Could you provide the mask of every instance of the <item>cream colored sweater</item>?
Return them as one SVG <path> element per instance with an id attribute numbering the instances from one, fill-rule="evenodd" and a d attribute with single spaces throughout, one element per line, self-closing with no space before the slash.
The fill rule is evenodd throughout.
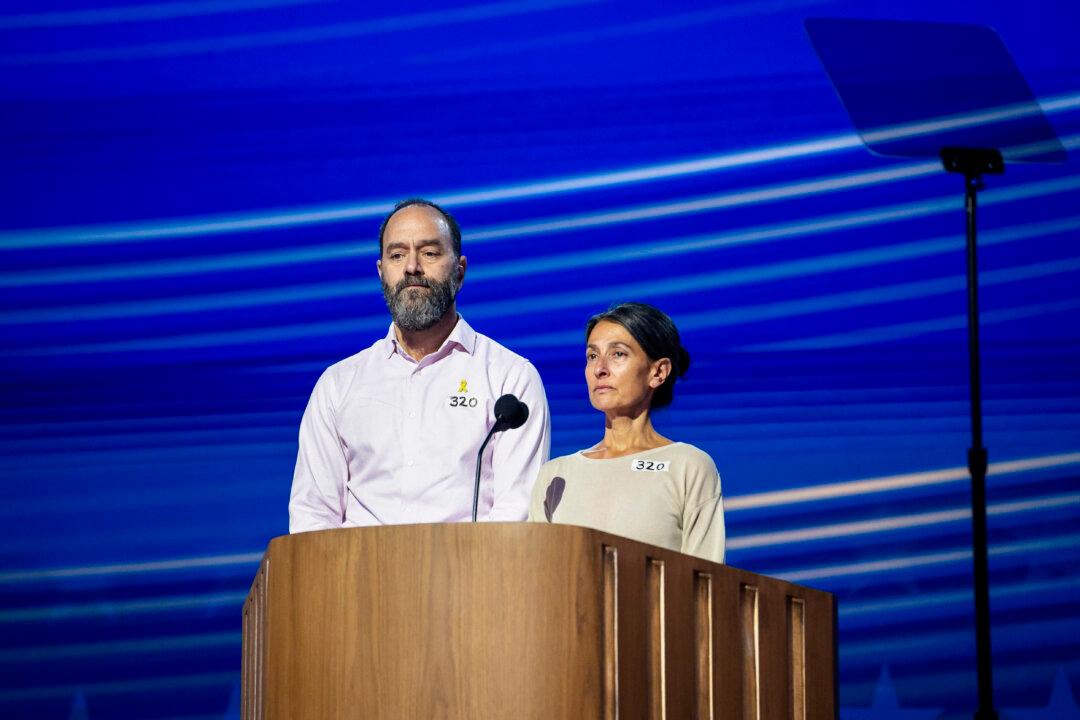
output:
<path id="1" fill-rule="evenodd" d="M 720 481 L 717 470 L 710 456 L 692 445 L 674 443 L 666 446 L 614 459 L 591 459 L 580 452 L 553 459 L 542 466 L 531 498 L 529 520 L 584 526 L 723 563 L 725 555 L 725 529 Z"/>

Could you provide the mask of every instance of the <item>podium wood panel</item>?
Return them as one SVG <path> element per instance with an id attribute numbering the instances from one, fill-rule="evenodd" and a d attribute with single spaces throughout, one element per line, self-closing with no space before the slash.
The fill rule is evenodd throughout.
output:
<path id="1" fill-rule="evenodd" d="M 242 715 L 251 719 L 424 718 L 715 718 L 719 720 L 826 720 L 835 718 L 835 606 L 831 595 L 600 532 L 571 526 L 521 523 L 419 525 L 333 530 L 275 538 L 270 544 L 244 607 Z"/>

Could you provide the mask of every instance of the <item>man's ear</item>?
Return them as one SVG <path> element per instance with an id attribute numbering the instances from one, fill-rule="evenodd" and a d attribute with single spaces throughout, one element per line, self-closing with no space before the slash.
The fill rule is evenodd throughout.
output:
<path id="1" fill-rule="evenodd" d="M 462 255 L 458 257 L 457 266 L 457 277 L 459 286 L 463 283 L 465 277 L 467 266 L 467 260 L 466 256 Z"/>
<path id="2" fill-rule="evenodd" d="M 381 282 L 382 278 L 381 259 L 380 257 L 376 262 L 377 272 Z"/>

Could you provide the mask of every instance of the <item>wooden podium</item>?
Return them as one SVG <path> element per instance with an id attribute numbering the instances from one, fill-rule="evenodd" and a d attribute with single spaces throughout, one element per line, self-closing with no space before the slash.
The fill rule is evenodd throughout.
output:
<path id="1" fill-rule="evenodd" d="M 728 720 L 833 720 L 836 716 L 835 602 L 832 595 L 604 533 L 572 526 L 526 523 L 416 525 L 332 530 L 274 538 L 264 557 L 243 610 L 242 718 L 277 720 L 368 718 L 542 719 L 713 718 Z"/>

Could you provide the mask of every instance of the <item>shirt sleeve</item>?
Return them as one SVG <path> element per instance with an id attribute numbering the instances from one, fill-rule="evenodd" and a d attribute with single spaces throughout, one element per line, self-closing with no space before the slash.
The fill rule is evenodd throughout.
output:
<path id="1" fill-rule="evenodd" d="M 299 432 L 299 447 L 289 502 L 289 529 L 292 533 L 341 527 L 344 520 L 345 495 L 349 472 L 348 465 L 337 429 L 333 403 L 333 379 L 328 370 L 317 382 L 304 413 Z"/>
<path id="2" fill-rule="evenodd" d="M 522 427 L 502 432 L 498 435 L 493 453 L 493 503 L 487 519 L 491 521 L 519 521 L 525 519 L 529 511 L 530 494 L 542 465 L 548 460 L 550 452 L 550 417 L 546 396 L 539 373 L 531 363 L 524 362 L 510 379 L 502 392 L 513 393 L 530 409 L 528 418 Z"/>
<path id="3" fill-rule="evenodd" d="M 694 468 L 692 476 L 687 478 L 689 484 L 683 514 L 683 529 L 682 552 L 714 562 L 723 563 L 725 558 L 726 534 L 722 496 L 719 475 L 711 459 Z"/>

